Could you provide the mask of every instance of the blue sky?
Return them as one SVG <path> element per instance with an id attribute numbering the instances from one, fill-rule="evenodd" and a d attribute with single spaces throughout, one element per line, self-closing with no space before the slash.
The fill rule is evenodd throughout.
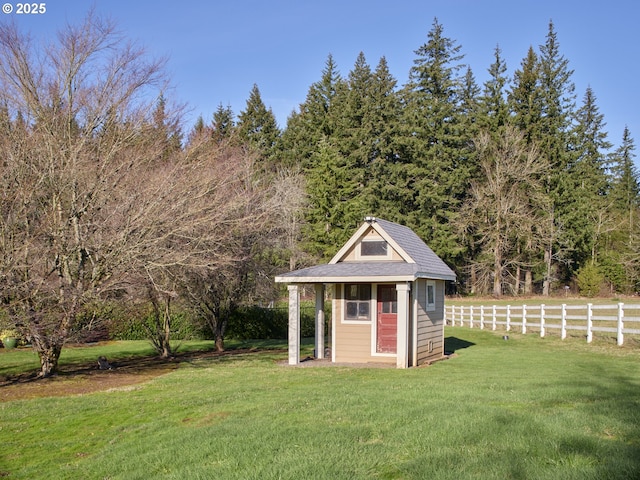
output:
<path id="1" fill-rule="evenodd" d="M 51 0 L 46 3 L 46 13 L 41 15 L 0 14 L 4 22 L 9 16 L 34 35 L 49 36 L 69 22 L 73 23 L 82 19 L 91 5 L 114 19 L 125 35 L 140 42 L 152 56 L 168 56 L 168 70 L 175 87 L 174 94 L 179 101 L 187 104 L 186 128 L 190 128 L 200 114 L 208 122 L 219 104 L 229 105 L 237 115 L 243 109 L 253 84 L 257 84 L 266 105 L 272 109 L 281 127 L 285 126 L 288 115 L 305 99 L 309 86 L 319 79 L 329 53 L 333 56 L 342 75 L 347 76 L 361 50 L 373 68 L 383 55 L 400 86 L 406 82 L 417 48 L 425 43 L 435 17 L 443 25 L 445 35 L 458 43 L 479 84 L 486 80 L 496 45 L 501 47 L 510 78 L 532 45 L 536 49 L 545 42 L 549 21 L 554 22 L 561 50 L 574 74 L 578 104 L 582 102 L 587 85 L 593 89 L 601 113 L 605 115 L 610 141 L 619 146 L 625 124 L 629 127 L 640 153 L 640 52 L 640 4 L 635 0 L 616 0 L 591 2 L 568 0 L 445 0 L 343 1 L 259 0 L 192 0 L 188 1 L 138 0 Z"/>

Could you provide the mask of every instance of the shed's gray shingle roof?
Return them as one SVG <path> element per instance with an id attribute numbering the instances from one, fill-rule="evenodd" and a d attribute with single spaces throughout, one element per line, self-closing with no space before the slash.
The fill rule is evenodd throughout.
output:
<path id="1" fill-rule="evenodd" d="M 352 281 L 369 281 L 383 278 L 388 281 L 393 280 L 401 281 L 405 280 L 409 281 L 418 278 L 428 278 L 450 280 L 456 280 L 455 274 L 410 228 L 395 223 L 380 219 L 375 219 L 376 228 L 380 228 L 416 263 L 409 263 L 401 261 L 381 261 L 369 262 L 363 261 L 339 262 L 305 268 L 280 275 L 276 277 L 276 282 L 289 283 L 317 282 L 323 280 L 327 282 L 338 282 L 342 279 Z M 354 240 L 353 236 L 350 242 Z"/>
<path id="2" fill-rule="evenodd" d="M 381 219 L 375 220 L 382 228 L 411 258 L 418 266 L 418 272 L 434 274 L 439 278 L 444 277 L 453 277 L 452 280 L 455 280 L 455 274 L 430 248 L 415 232 L 408 227 L 395 223 Z"/>

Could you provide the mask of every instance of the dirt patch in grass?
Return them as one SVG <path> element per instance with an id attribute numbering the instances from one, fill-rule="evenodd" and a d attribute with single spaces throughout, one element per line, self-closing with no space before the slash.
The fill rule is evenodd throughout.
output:
<path id="1" fill-rule="evenodd" d="M 110 363 L 113 368 L 109 370 L 99 370 L 97 361 L 83 365 L 62 366 L 57 374 L 47 378 L 38 378 L 37 373 L 33 373 L 4 377 L 0 377 L 0 402 L 34 398 L 79 395 L 100 391 L 119 389 L 128 389 L 174 370 L 183 362 L 190 362 L 201 359 L 257 353 L 257 349 L 239 349 L 222 352 L 197 352 L 181 353 L 169 359 L 164 359 L 157 357 L 139 357 L 128 359 L 121 359 Z"/>

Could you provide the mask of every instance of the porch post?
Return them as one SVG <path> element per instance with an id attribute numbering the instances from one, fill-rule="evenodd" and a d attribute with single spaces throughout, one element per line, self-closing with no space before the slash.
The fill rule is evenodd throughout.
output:
<path id="1" fill-rule="evenodd" d="M 408 368 L 408 329 L 410 309 L 409 300 L 409 295 L 410 289 L 408 283 L 396 283 L 397 299 L 397 362 L 396 364 L 397 368 Z"/>
<path id="2" fill-rule="evenodd" d="M 299 363 L 300 349 L 300 298 L 298 285 L 288 285 L 289 298 L 288 311 L 288 345 L 289 365 L 296 365 Z"/>
<path id="3" fill-rule="evenodd" d="M 318 359 L 323 359 L 325 347 L 324 348 L 325 328 L 324 301 L 324 297 L 325 289 L 323 284 L 315 284 L 315 308 L 316 312 L 315 319 L 315 357 Z"/>

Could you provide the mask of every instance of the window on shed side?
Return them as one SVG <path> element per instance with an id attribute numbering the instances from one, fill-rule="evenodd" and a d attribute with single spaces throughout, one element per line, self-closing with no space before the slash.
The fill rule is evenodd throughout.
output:
<path id="1" fill-rule="evenodd" d="M 426 311 L 435 311 L 435 306 L 436 286 L 435 281 L 431 280 L 426 280 L 425 299 L 425 307 Z"/>

